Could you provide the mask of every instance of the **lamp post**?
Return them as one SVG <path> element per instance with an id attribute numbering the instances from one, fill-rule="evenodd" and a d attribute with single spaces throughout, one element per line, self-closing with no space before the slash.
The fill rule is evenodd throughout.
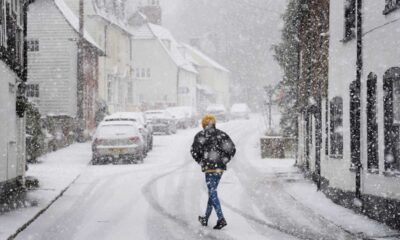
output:
<path id="1" fill-rule="evenodd" d="M 267 100 L 266 105 L 268 105 L 268 132 L 271 133 L 272 133 L 272 100 L 274 92 L 274 88 L 270 85 L 266 86 L 265 85 L 264 89 L 266 93 L 267 97 Z"/>

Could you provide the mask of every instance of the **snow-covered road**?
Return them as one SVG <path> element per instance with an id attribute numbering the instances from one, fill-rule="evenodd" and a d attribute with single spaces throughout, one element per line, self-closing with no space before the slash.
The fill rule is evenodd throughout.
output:
<path id="1" fill-rule="evenodd" d="M 233 121 L 219 126 L 231 135 L 238 147 L 238 152 L 221 181 L 219 192 L 228 226 L 221 231 L 214 231 L 211 226 L 204 228 L 197 221 L 197 216 L 203 214 L 207 198 L 203 175 L 189 153 L 193 137 L 197 130 L 187 130 L 173 136 L 156 136 L 154 150 L 150 153 L 144 164 L 136 165 L 122 165 L 88 166 L 68 191 L 24 231 L 18 235 L 16 239 L 80 239 L 84 240 L 93 239 L 156 239 L 292 239 L 364 239 L 397 234 L 386 227 L 335 205 L 313 189 L 313 185 L 303 178 L 293 166 L 293 160 L 261 160 L 258 155 L 259 151 L 257 146 L 262 127 L 261 119 L 255 118 L 249 121 Z M 326 211 L 322 213 L 317 209 L 320 203 L 324 203 Z M 213 226 L 216 220 L 213 215 L 209 224 Z M 319 204 L 311 204 L 317 200 Z"/>

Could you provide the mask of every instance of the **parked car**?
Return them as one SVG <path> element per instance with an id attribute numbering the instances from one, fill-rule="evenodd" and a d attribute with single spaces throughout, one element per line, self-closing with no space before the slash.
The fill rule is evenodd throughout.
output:
<path id="1" fill-rule="evenodd" d="M 247 104 L 243 103 L 238 103 L 232 105 L 230 113 L 230 117 L 233 119 L 249 119 L 250 110 Z"/>
<path id="2" fill-rule="evenodd" d="M 94 135 L 92 145 L 92 164 L 94 165 L 108 163 L 114 163 L 121 160 L 128 163 L 142 163 L 145 155 L 145 142 L 135 123 L 131 121 L 109 121 L 111 122 L 102 121 L 98 127 Z"/>
<path id="3" fill-rule="evenodd" d="M 186 107 L 171 107 L 166 109 L 174 118 L 177 124 L 177 128 L 181 129 L 185 129 L 189 127 L 190 125 L 189 113 L 188 113 L 187 109 L 184 108 Z"/>
<path id="4" fill-rule="evenodd" d="M 168 111 L 164 110 L 151 110 L 153 111 L 149 111 L 145 112 L 145 113 L 148 123 L 152 126 L 154 133 L 163 133 L 168 135 L 177 133 L 176 121 L 174 118 Z"/>
<path id="5" fill-rule="evenodd" d="M 228 113 L 224 105 L 220 104 L 215 104 L 208 106 L 206 109 L 206 113 L 208 114 L 212 114 L 216 117 L 218 121 L 227 121 L 229 120 L 228 115 Z"/>
<path id="6" fill-rule="evenodd" d="M 113 121 L 131 121 L 135 122 L 146 143 L 146 152 L 152 150 L 153 146 L 153 131 L 151 127 L 147 124 L 145 114 L 141 112 L 119 112 L 106 117 L 104 121 L 108 122 Z"/>
<path id="7" fill-rule="evenodd" d="M 198 127 L 199 125 L 199 117 L 197 112 L 195 108 L 191 107 L 187 106 L 189 107 L 183 107 L 183 109 L 187 112 L 187 116 L 189 121 L 189 126 L 192 127 Z"/>

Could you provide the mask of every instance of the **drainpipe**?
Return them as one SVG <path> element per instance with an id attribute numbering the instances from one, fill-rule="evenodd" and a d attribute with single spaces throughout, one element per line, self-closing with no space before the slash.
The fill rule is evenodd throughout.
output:
<path id="1" fill-rule="evenodd" d="M 360 85 L 358 85 L 361 92 L 361 80 L 363 68 L 363 61 L 362 56 L 363 58 L 362 49 L 363 51 L 362 32 L 362 22 L 363 18 L 362 13 L 362 0 L 357 0 L 356 3 L 356 11 L 357 21 L 356 28 L 357 34 L 356 32 L 357 42 L 357 59 L 356 64 L 357 68 L 356 75 L 356 82 Z M 356 196 L 360 201 L 361 199 L 361 173 L 362 169 L 361 154 L 361 147 L 360 145 L 360 150 L 357 154 L 356 170 L 355 185 L 355 192 Z M 363 133 L 361 126 L 363 124 L 360 124 L 360 141 L 362 139 Z M 360 123 L 362 122 L 361 116 L 358 116 L 360 117 Z M 361 115 L 361 111 L 360 110 L 360 115 Z M 361 144 L 361 141 L 358 142 Z"/>
<path id="2" fill-rule="evenodd" d="M 83 62 L 84 56 L 83 57 L 84 34 L 84 0 L 79 0 L 79 33 L 78 46 L 78 50 L 77 59 L 78 57 L 77 66 L 77 142 L 84 142 L 84 135 L 83 137 L 85 127 L 84 122 L 84 83 Z"/>

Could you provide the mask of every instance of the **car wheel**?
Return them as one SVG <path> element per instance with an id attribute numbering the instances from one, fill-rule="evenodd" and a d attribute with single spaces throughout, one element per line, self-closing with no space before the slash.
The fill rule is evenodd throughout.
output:
<path id="1" fill-rule="evenodd" d="M 144 155 L 142 154 L 140 155 L 139 156 L 136 160 L 136 163 L 141 164 L 144 162 Z"/>
<path id="2" fill-rule="evenodd" d="M 91 161 L 91 165 L 99 165 L 99 159 L 95 157 L 93 157 Z"/>

